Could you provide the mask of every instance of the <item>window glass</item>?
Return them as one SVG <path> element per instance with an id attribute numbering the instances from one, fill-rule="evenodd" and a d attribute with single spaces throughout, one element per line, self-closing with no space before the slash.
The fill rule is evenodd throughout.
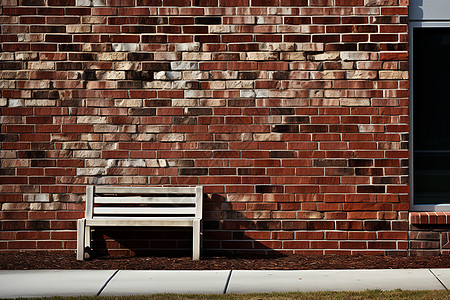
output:
<path id="1" fill-rule="evenodd" d="M 414 28 L 413 35 L 413 128 L 413 140 L 414 198 L 414 204 L 437 204 L 450 203 L 450 28 Z"/>

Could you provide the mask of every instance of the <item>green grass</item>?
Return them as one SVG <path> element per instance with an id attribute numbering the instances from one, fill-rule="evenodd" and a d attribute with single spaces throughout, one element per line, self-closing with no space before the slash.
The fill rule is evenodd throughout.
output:
<path id="1" fill-rule="evenodd" d="M 133 300 L 144 300 L 148 299 L 157 300 L 188 300 L 192 299 L 211 300 L 266 300 L 315 299 L 325 300 L 334 299 L 350 300 L 371 299 L 422 299 L 426 300 L 433 299 L 450 299 L 450 291 L 406 291 L 398 290 L 390 291 L 371 290 L 362 292 L 312 292 L 304 293 L 300 292 L 286 293 L 271 293 L 265 294 L 261 293 L 255 294 L 242 294 L 214 295 L 210 294 L 206 295 L 191 295 L 169 294 L 163 294 L 140 296 L 89 297 L 63 297 L 41 298 L 34 298 L 32 299 L 59 300 Z"/>

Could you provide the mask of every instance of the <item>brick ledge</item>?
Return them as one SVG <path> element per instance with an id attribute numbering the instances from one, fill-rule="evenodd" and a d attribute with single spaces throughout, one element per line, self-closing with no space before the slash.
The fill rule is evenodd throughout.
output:
<path id="1" fill-rule="evenodd" d="M 450 212 L 410 212 L 409 214 L 409 218 L 410 224 L 424 224 L 422 225 L 431 224 L 450 224 Z"/>

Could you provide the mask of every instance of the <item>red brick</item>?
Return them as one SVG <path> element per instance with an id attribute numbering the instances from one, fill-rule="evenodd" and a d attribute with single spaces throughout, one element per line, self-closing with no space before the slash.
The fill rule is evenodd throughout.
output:
<path id="1" fill-rule="evenodd" d="M 35 241 L 8 241 L 8 249 L 26 250 L 27 249 L 36 249 L 37 245 L 37 242 Z"/>

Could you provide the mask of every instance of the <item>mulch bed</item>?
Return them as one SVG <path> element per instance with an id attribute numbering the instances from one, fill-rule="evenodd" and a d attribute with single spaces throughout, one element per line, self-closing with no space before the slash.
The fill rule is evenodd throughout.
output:
<path id="1" fill-rule="evenodd" d="M 415 257 L 358 255 L 354 256 L 338 255 L 313 255 L 309 256 L 299 255 L 294 255 L 275 257 L 238 256 L 228 257 L 204 257 L 199 261 L 194 261 L 189 257 L 102 257 L 93 258 L 82 262 L 77 261 L 74 253 L 37 251 L 30 252 L 0 253 L 0 270 L 52 269 L 100 269 L 107 270 L 111 269 L 132 270 L 304 270 L 327 269 L 385 269 L 438 268 L 450 268 L 450 255 L 442 256 L 427 256 Z"/>

